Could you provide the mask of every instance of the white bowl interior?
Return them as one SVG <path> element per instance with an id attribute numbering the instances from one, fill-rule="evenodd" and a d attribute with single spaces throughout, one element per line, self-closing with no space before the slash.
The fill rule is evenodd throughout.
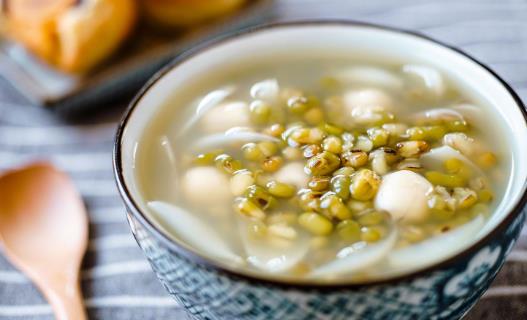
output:
<path id="1" fill-rule="evenodd" d="M 137 142 L 150 122 L 170 98 L 184 93 L 190 80 L 205 77 L 213 70 L 218 72 L 235 68 L 263 59 L 292 54 L 317 57 L 333 54 L 365 54 L 378 56 L 378 58 L 421 62 L 435 67 L 447 75 L 450 79 L 470 93 L 477 100 L 484 101 L 491 106 L 498 118 L 495 124 L 503 127 L 507 136 L 512 140 L 512 170 L 505 194 L 492 217 L 474 240 L 473 244 L 486 235 L 502 221 L 517 203 L 523 193 L 527 176 L 527 165 L 520 160 L 527 159 L 527 129 L 524 117 L 520 111 L 517 103 L 504 86 L 484 68 L 461 54 L 418 36 L 368 26 L 336 24 L 293 25 L 264 29 L 236 37 L 212 46 L 177 65 L 160 78 L 139 100 L 126 125 L 122 138 L 122 151 L 121 155 L 124 181 L 134 200 L 143 212 L 148 213 L 145 202 L 141 195 L 135 169 Z M 463 250 L 466 246 L 458 249 L 453 255 Z"/>

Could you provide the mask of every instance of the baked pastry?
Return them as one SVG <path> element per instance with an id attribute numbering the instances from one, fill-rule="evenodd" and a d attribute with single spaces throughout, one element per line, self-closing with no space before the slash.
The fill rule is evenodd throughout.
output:
<path id="1" fill-rule="evenodd" d="M 149 19 L 159 24 L 167 26 L 183 27 L 193 25 L 231 12 L 241 7 L 246 0 L 140 0 L 143 6 L 145 13 Z"/>
<path id="2" fill-rule="evenodd" d="M 136 20 L 137 13 L 135 0 L 6 0 L 4 9 L 4 22 L 3 29 L 6 36 L 21 43 L 29 50 L 46 62 L 66 72 L 81 73 L 87 72 L 115 51 L 131 31 Z"/>

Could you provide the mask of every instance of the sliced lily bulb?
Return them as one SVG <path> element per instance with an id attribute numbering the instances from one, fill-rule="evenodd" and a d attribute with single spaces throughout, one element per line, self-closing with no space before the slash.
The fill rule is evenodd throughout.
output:
<path id="1" fill-rule="evenodd" d="M 249 107 L 247 103 L 240 101 L 233 101 L 231 102 L 225 102 L 218 105 L 214 108 L 210 109 L 207 113 L 203 115 L 200 121 L 200 124 L 203 131 L 209 133 L 213 133 L 222 132 L 234 127 L 247 127 L 251 125 Z"/>
<path id="2" fill-rule="evenodd" d="M 300 162 L 292 162 L 287 164 L 282 167 L 273 175 L 274 179 L 280 182 L 294 185 L 299 189 L 306 187 L 309 179 L 309 176 L 305 173 L 304 169 L 304 165 Z"/>
<path id="3" fill-rule="evenodd" d="M 337 259 L 315 269 L 310 275 L 312 278 L 333 278 L 340 275 L 351 274 L 355 272 L 363 271 L 367 268 L 376 264 L 386 257 L 390 253 L 396 242 L 398 233 L 396 228 L 392 225 L 388 235 L 382 240 L 377 243 L 371 244 L 367 244 L 364 242 L 359 242 L 340 250 L 337 254 Z"/>
<path id="4" fill-rule="evenodd" d="M 250 90 L 250 94 L 252 98 L 265 101 L 271 103 L 275 102 L 279 96 L 279 90 L 280 92 L 278 81 L 275 79 L 269 79 L 256 83 L 252 86 Z"/>
<path id="5" fill-rule="evenodd" d="M 446 90 L 446 86 L 443 77 L 437 69 L 428 66 L 412 64 L 407 64 L 402 67 L 403 72 L 419 80 L 420 84 L 436 97 L 440 97 L 444 94 Z"/>
<path id="6" fill-rule="evenodd" d="M 276 142 L 280 142 L 280 140 L 269 135 L 250 131 L 244 129 L 242 130 L 233 130 L 231 129 L 224 133 L 212 134 L 198 140 L 193 144 L 191 148 L 195 151 L 213 148 L 218 148 L 224 146 L 233 146 L 237 144 L 251 142 L 258 142 L 265 141 Z"/>
<path id="7" fill-rule="evenodd" d="M 203 117 L 208 111 L 217 106 L 228 97 L 235 91 L 235 86 L 226 86 L 226 87 L 213 91 L 209 93 L 204 97 L 200 100 L 196 108 L 196 111 L 189 120 L 188 119 L 181 129 L 179 135 L 185 132 Z"/>
<path id="8" fill-rule="evenodd" d="M 189 211 L 174 205 L 160 201 L 151 201 L 147 205 L 156 219 L 165 229 L 207 256 L 213 257 L 223 261 L 238 265 L 244 264 L 244 259 L 235 253 L 216 232 L 213 228 L 206 224 Z"/>
<path id="9" fill-rule="evenodd" d="M 172 142 L 169 137 L 163 135 L 160 139 L 160 145 L 165 155 L 166 162 L 169 164 L 172 169 L 168 174 L 173 187 L 177 190 L 180 190 L 180 179 L 178 179 L 176 172 L 179 167 L 179 162 L 173 147 Z M 176 197 L 177 199 L 177 194 Z"/>
<path id="10" fill-rule="evenodd" d="M 474 172 L 481 176 L 484 176 L 484 174 L 479 167 L 476 166 L 473 162 L 458 151 L 449 146 L 444 146 L 440 147 L 434 148 L 427 153 L 423 154 L 420 158 L 421 164 L 426 168 L 434 170 L 442 170 L 444 166 L 444 161 L 454 158 L 460 160 L 466 165 L 471 168 Z"/>
<path id="11" fill-rule="evenodd" d="M 166 157 L 172 168 L 177 168 L 177 162 L 174 150 L 172 146 L 171 140 L 166 136 L 162 136 L 160 139 L 160 143 L 166 155 Z"/>
<path id="12" fill-rule="evenodd" d="M 345 93 L 343 97 L 344 107 L 344 114 L 347 116 L 351 116 L 352 120 L 358 123 L 365 124 L 379 121 L 383 119 L 385 113 L 389 111 L 393 108 L 393 102 L 391 96 L 379 89 L 370 88 L 370 89 L 351 90 Z"/>
<path id="13" fill-rule="evenodd" d="M 457 150 L 466 156 L 470 156 L 474 154 L 482 151 L 482 147 L 477 141 L 463 133 L 457 132 L 451 133 L 446 134 L 443 138 L 443 144 L 451 147 Z"/>
<path id="14" fill-rule="evenodd" d="M 239 216 L 238 219 L 238 225 L 242 242 L 247 255 L 247 261 L 257 268 L 272 273 L 282 272 L 292 268 L 300 262 L 308 252 L 309 246 L 309 241 L 300 233 L 296 234 L 295 238 L 286 238 L 274 235 L 266 229 L 269 229 L 260 222 Z"/>
<path id="15" fill-rule="evenodd" d="M 421 112 L 414 116 L 415 120 L 420 123 L 432 123 L 436 122 L 457 121 L 455 120 L 461 121 L 465 121 L 463 114 L 456 110 L 444 108 L 435 108 Z"/>
<path id="16" fill-rule="evenodd" d="M 189 203 L 193 204 L 206 205 L 211 207 L 211 211 L 215 213 L 227 213 L 228 215 L 229 201 L 233 198 L 229 189 L 229 180 L 226 175 L 222 173 L 215 167 L 195 167 L 186 171 L 182 178 L 181 185 L 184 197 Z M 212 210 L 212 209 L 218 208 L 218 210 Z M 221 211 L 220 208 L 225 210 Z"/>
<path id="17" fill-rule="evenodd" d="M 384 69 L 371 66 L 359 66 L 346 69 L 336 73 L 334 77 L 339 81 L 349 85 L 358 85 L 382 87 L 386 89 L 395 90 L 401 90 L 403 87 L 403 81 L 398 76 L 391 72 Z"/>
<path id="18" fill-rule="evenodd" d="M 458 112 L 463 115 L 463 119 L 464 118 L 470 123 L 477 126 L 485 123 L 485 112 L 482 108 L 472 104 L 464 103 L 462 104 L 454 105 L 451 110 L 454 110 Z"/>
<path id="19" fill-rule="evenodd" d="M 485 224 L 485 219 L 480 215 L 471 221 L 463 225 L 449 231 L 445 233 L 404 248 L 395 250 L 390 253 L 387 260 L 387 268 L 392 268 L 396 270 L 403 270 L 408 271 L 416 268 L 434 264 L 447 258 L 456 252 L 463 249 L 468 244 L 472 243 Z M 426 261 L 426 265 L 422 264 Z"/>
<path id="20" fill-rule="evenodd" d="M 420 222 L 426 219 L 429 213 L 428 206 L 428 200 L 427 195 L 433 188 L 432 184 L 422 176 L 410 170 L 401 170 L 389 174 L 383 177 L 381 184 L 375 198 L 374 202 L 376 209 L 388 211 L 394 219 L 412 223 L 416 222 Z"/>

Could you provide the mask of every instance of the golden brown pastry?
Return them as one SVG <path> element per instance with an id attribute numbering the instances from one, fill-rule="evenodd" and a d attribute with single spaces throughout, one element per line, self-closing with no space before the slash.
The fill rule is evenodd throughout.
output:
<path id="1" fill-rule="evenodd" d="M 145 13 L 149 19 L 159 24 L 169 26 L 184 27 L 199 23 L 231 12 L 241 7 L 246 0 L 141 0 Z"/>
<path id="2" fill-rule="evenodd" d="M 9 37 L 21 43 L 32 52 L 43 60 L 64 71 L 79 73 L 88 71 L 112 53 L 123 41 L 132 29 L 137 16 L 135 0 L 7 0 L 4 9 L 4 32 Z"/>

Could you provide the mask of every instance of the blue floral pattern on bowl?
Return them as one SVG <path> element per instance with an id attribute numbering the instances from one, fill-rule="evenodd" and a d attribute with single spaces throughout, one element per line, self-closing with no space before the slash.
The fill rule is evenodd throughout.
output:
<path id="1" fill-rule="evenodd" d="M 506 257 L 516 240 L 525 220 L 526 213 L 524 210 L 501 236 L 497 236 L 471 255 L 450 265 L 412 278 L 391 283 L 346 289 L 339 288 L 333 291 L 312 289 L 301 291 L 295 288 L 257 283 L 226 274 L 218 270 L 195 262 L 172 251 L 155 238 L 137 219 L 129 214 L 129 221 L 137 241 L 145 253 L 154 271 L 169 293 L 197 319 L 208 320 L 225 319 L 256 320 L 278 319 L 282 320 L 313 319 L 390 319 L 456 319 L 462 317 L 477 301 L 489 286 L 504 263 Z"/>

